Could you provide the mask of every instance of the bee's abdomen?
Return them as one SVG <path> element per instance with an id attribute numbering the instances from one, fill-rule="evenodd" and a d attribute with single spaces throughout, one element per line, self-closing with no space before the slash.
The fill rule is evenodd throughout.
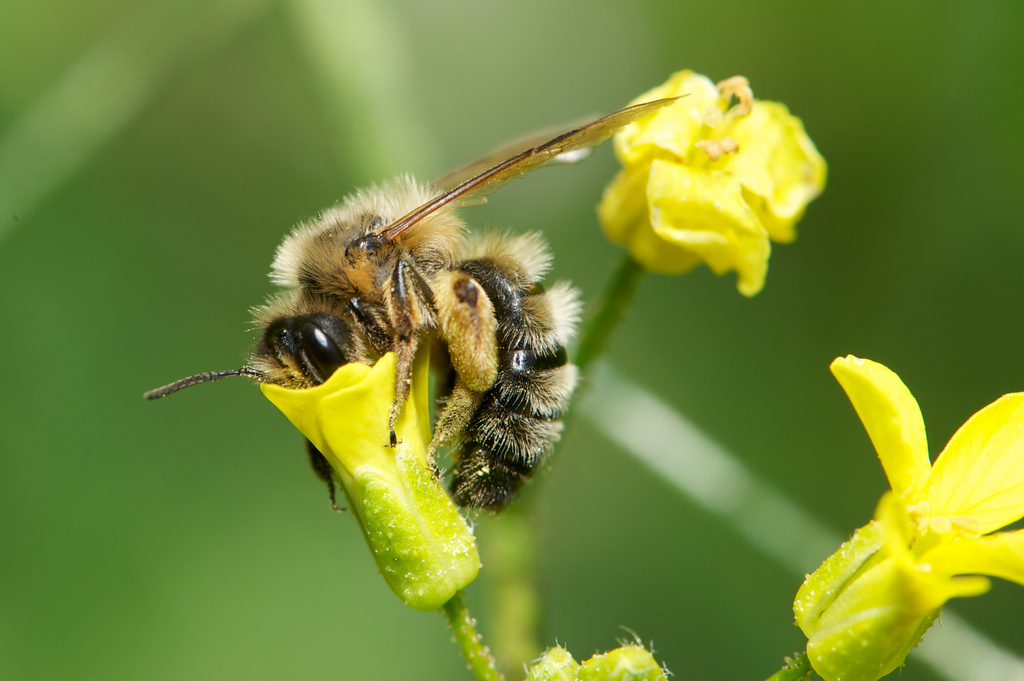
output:
<path id="1" fill-rule="evenodd" d="M 458 453 L 452 483 L 452 491 L 458 505 L 498 509 L 506 505 L 538 466 L 549 448 L 560 436 L 562 425 L 558 418 L 567 406 L 576 382 L 576 367 L 570 364 L 553 322 L 556 310 L 548 293 L 538 286 L 520 290 L 496 267 L 484 260 L 466 262 L 463 267 L 481 284 L 495 308 L 500 363 L 495 383 L 483 396 L 480 405 L 468 423 Z"/>

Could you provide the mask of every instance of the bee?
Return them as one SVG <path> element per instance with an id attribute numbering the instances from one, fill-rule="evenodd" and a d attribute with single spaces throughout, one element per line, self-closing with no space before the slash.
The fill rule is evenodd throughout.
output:
<path id="1" fill-rule="evenodd" d="M 499 510 L 509 503 L 561 434 L 561 417 L 577 383 L 577 368 L 568 361 L 566 347 L 574 333 L 581 309 L 577 291 L 562 281 L 546 290 L 540 283 L 551 261 L 539 235 L 488 234 L 470 239 L 456 209 L 551 160 L 600 144 L 624 126 L 675 101 L 670 99 L 634 105 L 535 145 L 533 140 L 517 143 L 452 173 L 435 184 L 421 184 L 407 176 L 354 193 L 313 222 L 298 226 L 279 246 L 270 276 L 284 290 L 253 311 L 260 336 L 246 366 L 237 370 L 197 374 L 144 394 L 152 400 L 196 384 L 238 374 L 296 390 L 324 383 L 338 367 L 355 361 L 371 365 L 389 351 L 397 355 L 394 397 L 389 416 L 390 446 L 396 446 L 395 421 L 410 393 L 412 366 L 418 348 L 430 342 L 445 369 L 439 381 L 439 410 L 429 455 L 450 444 L 453 464 L 450 491 L 459 506 Z M 332 507 L 336 508 L 333 472 L 323 455 L 307 439 L 307 449 L 314 472 L 327 484 Z"/>

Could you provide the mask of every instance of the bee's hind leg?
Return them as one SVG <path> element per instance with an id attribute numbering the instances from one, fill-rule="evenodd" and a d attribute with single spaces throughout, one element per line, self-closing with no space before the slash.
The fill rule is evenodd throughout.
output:
<path id="1" fill-rule="evenodd" d="M 462 432 L 478 408 L 483 395 L 494 383 L 497 376 L 498 358 L 495 317 L 492 303 L 479 283 L 466 273 L 454 271 L 440 276 L 435 283 L 434 295 L 441 334 L 447 345 L 452 365 L 456 375 L 455 384 L 435 427 L 431 448 L 432 455 L 440 445 L 449 444 Z"/>
<path id="2" fill-rule="evenodd" d="M 429 456 L 433 458 L 440 447 L 451 443 L 462 433 L 479 406 L 483 393 L 470 390 L 462 383 L 461 379 L 457 379 L 454 387 L 445 401 L 444 407 L 437 419 L 428 452 Z"/>

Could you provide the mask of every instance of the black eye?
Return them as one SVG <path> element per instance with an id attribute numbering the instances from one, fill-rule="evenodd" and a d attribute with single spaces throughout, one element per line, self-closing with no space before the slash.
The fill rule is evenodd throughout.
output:
<path id="1" fill-rule="evenodd" d="M 341 366 L 350 362 L 354 354 L 350 328 L 341 318 L 325 313 L 312 313 L 296 316 L 279 318 L 269 323 L 262 339 L 256 350 L 256 355 L 274 362 L 285 370 L 286 378 L 282 380 L 282 385 L 309 387 L 323 383 Z"/>
<path id="2" fill-rule="evenodd" d="M 303 325 L 300 331 L 302 345 L 309 361 L 320 375 L 320 382 L 324 382 L 341 366 L 347 362 L 343 354 L 337 345 L 326 332 L 312 321 Z"/>

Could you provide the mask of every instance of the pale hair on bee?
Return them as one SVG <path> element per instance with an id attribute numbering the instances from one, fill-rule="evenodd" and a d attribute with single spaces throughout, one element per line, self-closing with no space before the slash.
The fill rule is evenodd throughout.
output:
<path id="1" fill-rule="evenodd" d="M 270 278 L 277 285 L 290 289 L 300 287 L 300 276 L 319 266 L 323 270 L 330 270 L 339 260 L 329 240 L 342 243 L 353 237 L 353 230 L 362 235 L 370 225 L 361 224 L 360 220 L 370 216 L 379 220 L 382 215 L 405 215 L 438 194 L 431 185 L 418 183 L 411 176 L 403 175 L 382 184 L 360 189 L 344 198 L 341 203 L 324 211 L 317 220 L 299 225 L 284 240 L 277 250 L 271 269 Z M 418 250 L 421 259 L 426 263 L 452 262 L 462 241 L 466 226 L 453 209 L 438 211 L 409 229 L 403 239 L 404 245 Z"/>
<path id="2" fill-rule="evenodd" d="M 294 228 L 277 250 L 270 277 L 285 290 L 252 311 L 260 336 L 246 366 L 239 370 L 198 374 L 145 394 L 151 400 L 195 384 L 238 374 L 297 390 L 320 385 L 338 368 L 353 361 L 371 365 L 389 351 L 397 355 L 395 390 L 389 418 L 391 446 L 396 445 L 394 423 L 409 395 L 413 360 L 418 348 L 430 343 L 438 376 L 436 398 L 441 406 L 430 446 L 431 457 L 443 446 L 450 446 L 453 465 L 449 489 L 460 506 L 499 510 L 510 502 L 560 436 L 563 415 L 577 382 L 578 372 L 566 354 L 582 312 L 578 292 L 564 281 L 546 289 L 541 283 L 552 262 L 539 233 L 516 235 L 495 231 L 467 237 L 467 228 L 455 210 L 507 181 L 556 158 L 574 155 L 605 140 L 619 129 L 676 101 L 668 99 L 634 105 L 539 143 L 534 139 L 512 145 L 446 176 L 437 184 L 421 184 L 407 176 L 354 192 L 317 219 Z M 327 485 L 332 506 L 336 509 L 334 473 L 322 454 L 306 440 L 312 468 Z"/>

